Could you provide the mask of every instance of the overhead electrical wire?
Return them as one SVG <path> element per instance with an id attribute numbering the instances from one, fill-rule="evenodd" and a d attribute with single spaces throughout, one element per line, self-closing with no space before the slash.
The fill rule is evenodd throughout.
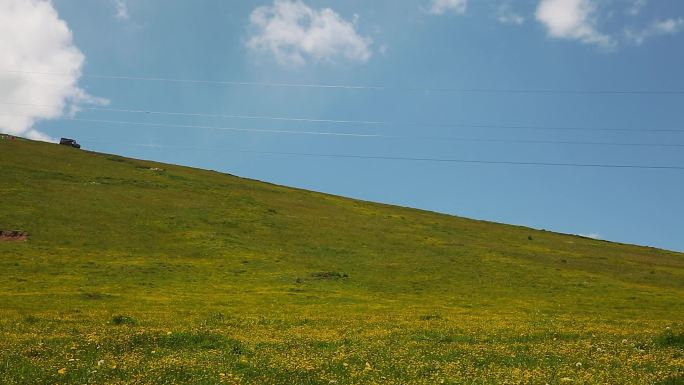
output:
<path id="1" fill-rule="evenodd" d="M 282 121 L 321 123 L 356 124 L 369 125 L 388 125 L 393 123 L 385 121 L 357 120 L 321 119 L 309 118 L 283 117 L 263 115 L 246 115 L 228 114 L 206 113 L 160 111 L 141 109 L 128 109 L 100 107 L 79 106 L 79 109 L 94 111 L 158 115 L 180 116 L 193 117 L 203 117 L 237 119 L 271 120 Z M 0 102 L 0 105 L 13 105 L 30 107 L 60 109 L 62 106 L 7 102 Z M 422 126 L 428 126 L 431 124 L 426 124 Z"/>
<path id="2" fill-rule="evenodd" d="M 380 91 L 441 92 L 466 93 L 509 94 L 607 95 L 684 95 L 684 90 L 612 89 L 564 89 L 436 87 L 384 86 L 341 84 L 266 82 L 206 80 L 122 75 L 81 74 L 82 78 L 214 85 L 223 86 L 245 86 Z M 129 143 L 118 143 L 124 145 L 157 148 L 180 148 L 204 151 L 224 151 L 285 156 L 427 162 L 527 166 L 597 168 L 667 170 L 684 170 L 684 166 L 666 165 L 611 164 L 599 163 L 578 163 L 468 159 L 341 154 L 223 149 Z M 361 120 L 344 120 L 270 116 L 196 113 L 79 106 L 79 108 L 95 111 L 178 116 L 273 120 L 301 122 L 370 125 L 397 125 L 494 129 L 572 130 L 583 131 L 626 131 L 647 133 L 654 132 L 684 132 L 677 129 L 646 129 L 579 127 L 562 127 L 522 125 L 450 124 Z M 372 138 L 450 140 L 459 141 L 546 144 L 621 146 L 683 147 L 684 144 L 668 143 L 641 143 L 562 141 L 441 137 L 418 137 L 340 132 L 261 129 L 159 123 L 62 117 L 58 119 L 84 122 L 179 128 L 192 128 L 276 134 L 313 135 Z M 73 74 L 5 69 L 0 69 L 0 72 L 27 75 L 52 76 L 73 76 Z M 50 106 L 5 102 L 0 104 L 53 108 L 58 106 Z M 116 142 L 103 142 L 111 145 Z"/>
<path id="3" fill-rule="evenodd" d="M 138 122 L 134 121 L 126 121 L 95 119 L 89 119 L 66 117 L 59 117 L 51 120 L 58 120 L 84 122 L 142 126 L 157 127 L 180 128 L 187 128 L 208 129 L 228 131 L 264 133 L 281 134 L 311 135 L 330 136 L 368 137 L 380 137 L 382 135 L 357 133 L 334 132 L 312 131 L 288 130 L 266 129 L 241 128 L 235 127 L 228 127 L 201 125 L 169 124 L 165 123 Z M 20 114 L 8 114 L 0 113 L 0 116 L 29 116 Z"/>
<path id="4" fill-rule="evenodd" d="M 461 88 L 451 87 L 403 86 L 385 86 L 342 84 L 304 83 L 270 82 L 234 81 L 187 79 L 122 75 L 90 74 L 85 73 L 79 76 L 86 78 L 112 80 L 123 80 L 212 85 L 225 86 L 247 86 L 272 87 L 326 89 L 384 91 L 432 92 L 463 93 L 479 93 L 520 94 L 558 94 L 575 95 L 579 94 L 592 95 L 684 95 L 684 90 L 613 89 L 615 90 L 601 89 L 590 90 L 586 89 L 544 89 L 522 88 L 505 88 L 465 87 Z M 63 73 L 6 69 L 0 69 L 0 72 L 16 74 L 48 76 L 73 76 L 73 74 Z"/>
<path id="5" fill-rule="evenodd" d="M 684 133 L 684 129 L 675 129 L 659 128 L 649 129 L 627 128 L 612 128 L 569 126 L 523 125 L 484 124 L 452 123 L 410 122 L 397 122 L 377 120 L 324 119 L 297 117 L 291 117 L 260 115 L 223 114 L 186 112 L 160 111 L 141 109 L 127 109 L 100 107 L 79 106 L 79 109 L 85 110 L 107 112 L 175 116 L 219 118 L 253 120 L 287 121 L 292 122 L 320 123 L 389 126 L 433 127 L 438 128 L 470 128 L 493 129 L 519 129 L 565 131 L 595 131 L 608 132 L 612 131 L 623 132 L 638 132 L 651 133 L 655 132 L 676 133 Z M 0 105 L 13 105 L 25 107 L 48 108 L 60 108 L 62 106 L 7 102 L 0 102 Z"/>
<path id="6" fill-rule="evenodd" d="M 547 162 L 527 161 L 509 161 L 470 159 L 437 158 L 423 157 L 380 156 L 366 155 L 293 152 L 269 151 L 212 148 L 206 148 L 187 146 L 181 146 L 150 144 L 129 143 L 98 142 L 103 143 L 153 148 L 169 148 L 186 149 L 202 151 L 226 151 L 240 153 L 248 153 L 287 156 L 328 158 L 359 159 L 401 161 L 424 162 L 447 163 L 475 164 L 498 165 L 529 166 L 591 168 L 628 169 L 663 170 L 675 170 L 684 171 L 684 166 L 664 165 L 645 165 L 623 164 Z M 82 140 L 82 142 L 99 143 L 96 141 Z"/>
<path id="7" fill-rule="evenodd" d="M 62 117 L 54 120 L 60 120 L 84 122 L 153 127 L 182 128 L 201 129 L 208 129 L 224 131 L 245 132 L 272 134 L 305 135 L 362 138 L 395 139 L 404 140 L 424 140 L 487 143 L 543 144 L 563 145 L 621 146 L 630 147 L 646 147 L 679 148 L 684 147 L 684 144 L 672 143 L 644 143 L 622 142 L 580 141 L 527 140 L 525 139 L 490 139 L 444 136 L 414 136 L 371 134 L 344 132 L 316 131 L 264 129 L 229 127 L 202 125 L 170 124 L 164 123 L 144 122 L 78 118 Z M 8 114 L 4 114 L 0 113 L 0 116 L 6 115 L 13 116 L 24 116 L 26 115 Z"/>

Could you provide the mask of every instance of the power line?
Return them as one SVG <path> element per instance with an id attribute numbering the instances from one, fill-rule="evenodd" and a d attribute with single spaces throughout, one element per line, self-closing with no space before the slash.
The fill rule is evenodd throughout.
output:
<path id="1" fill-rule="evenodd" d="M 315 123 L 348 124 L 383 126 L 401 126 L 447 128 L 468 128 L 491 129 L 519 129 L 565 131 L 638 132 L 652 133 L 653 132 L 684 133 L 683 129 L 658 129 L 609 128 L 569 126 L 523 125 L 472 124 L 417 122 L 397 122 L 376 120 L 322 119 L 298 117 L 289 117 L 262 115 L 244 115 L 162 111 L 139 109 L 125 109 L 79 106 L 80 109 L 86 110 L 108 112 L 176 116 L 220 118 L 254 120 L 264 120 L 298 122 Z M 0 105 L 12 105 L 45 108 L 60 108 L 62 106 L 7 102 L 0 102 Z"/>
<path id="2" fill-rule="evenodd" d="M 641 89 L 603 90 L 599 89 L 593 90 L 510 88 L 469 88 L 429 87 L 354 85 L 310 83 L 263 82 L 186 79 L 157 77 L 150 77 L 123 75 L 83 74 L 80 77 L 96 79 L 143 81 L 228 86 L 245 86 L 326 89 L 351 90 L 387 91 L 467 93 L 532 94 L 600 95 L 684 95 L 684 90 L 649 90 Z M 17 74 L 51 76 L 73 76 L 73 74 L 61 73 L 4 69 L 0 72 Z"/>
<path id="3" fill-rule="evenodd" d="M 345 132 L 311 131 L 289 130 L 261 129 L 229 127 L 212 126 L 157 123 L 126 121 L 61 117 L 55 120 L 61 120 L 85 122 L 154 127 L 184 128 L 201 129 L 209 129 L 227 131 L 260 133 L 269 134 L 306 135 L 360 138 L 366 138 L 412 140 L 454 141 L 459 142 L 492 143 L 531 144 L 574 145 L 611 146 L 636 147 L 650 147 L 675 148 L 684 147 L 684 144 L 670 143 L 641 143 L 619 142 L 573 141 L 534 140 L 516 139 L 491 139 L 439 136 L 412 136 L 369 134 L 364 134 Z M 0 114 L 0 116 L 6 115 L 17 116 L 14 114 Z"/>
<path id="4" fill-rule="evenodd" d="M 189 149 L 201 151 L 228 151 L 232 152 L 289 156 L 329 158 L 358 159 L 401 161 L 425 162 L 448 163 L 475 164 L 498 165 L 531 166 L 558 167 L 593 168 L 624 169 L 672 170 L 684 170 L 684 166 L 672 166 L 617 164 L 585 163 L 565 163 L 543 162 L 499 161 L 494 160 L 437 158 L 417 157 L 381 156 L 345 154 L 334 154 L 291 152 L 246 150 L 232 149 L 206 148 L 186 146 L 178 146 L 151 144 L 123 143 L 99 142 L 99 143 L 116 144 L 153 148 L 166 148 Z M 82 140 L 82 142 L 98 143 L 97 141 Z"/>
<path id="5" fill-rule="evenodd" d="M 186 128 L 209 129 L 228 131 L 261 133 L 282 134 L 309 135 L 352 137 L 361 137 L 365 138 L 378 137 L 382 137 L 381 135 L 338 132 L 309 131 L 289 130 L 263 129 L 212 126 L 157 123 L 110 120 L 73 118 L 69 117 L 60 117 L 52 120 L 59 120 L 98 123 L 102 123 L 126 125 L 141 126 L 179 128 Z M 0 113 L 0 116 L 28 116 L 19 114 L 4 114 Z"/>
<path id="6" fill-rule="evenodd" d="M 325 119 L 287 117 L 260 115 L 244 115 L 226 114 L 204 113 L 182 112 L 162 111 L 158 111 L 142 109 L 124 109 L 100 107 L 79 106 L 79 109 L 96 111 L 143 114 L 160 115 L 221 118 L 238 119 L 271 120 L 320 123 L 360 124 L 367 125 L 386 125 L 393 123 L 384 121 L 358 120 L 347 120 Z M 45 105 L 24 103 L 4 102 L 0 102 L 0 105 L 11 105 L 46 108 L 62 108 L 61 106 L 53 105 Z"/>

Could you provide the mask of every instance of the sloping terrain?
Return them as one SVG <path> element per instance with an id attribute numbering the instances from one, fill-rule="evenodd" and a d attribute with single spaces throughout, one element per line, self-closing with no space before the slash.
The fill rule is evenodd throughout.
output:
<path id="1" fill-rule="evenodd" d="M 211 384 L 226 383 L 454 383 L 481 384 L 592 383 L 676 384 L 684 382 L 684 254 L 608 242 L 361 201 L 275 185 L 214 172 L 94 153 L 51 144 L 19 140 L 0 142 L 0 231 L 26 231 L 27 240 L 0 243 L 0 383 L 89 383 Z"/>

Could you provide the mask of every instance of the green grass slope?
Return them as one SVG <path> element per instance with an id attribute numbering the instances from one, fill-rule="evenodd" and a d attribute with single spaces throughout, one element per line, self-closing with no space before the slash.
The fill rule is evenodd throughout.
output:
<path id="1" fill-rule="evenodd" d="M 681 384 L 684 379 L 684 254 L 608 242 L 361 201 L 264 183 L 215 172 L 88 152 L 39 142 L 0 140 L 0 230 L 24 230 L 30 234 L 28 242 L 0 241 L 0 384 L 54 383 L 69 384 L 369 383 L 538 384 L 552 383 Z"/>

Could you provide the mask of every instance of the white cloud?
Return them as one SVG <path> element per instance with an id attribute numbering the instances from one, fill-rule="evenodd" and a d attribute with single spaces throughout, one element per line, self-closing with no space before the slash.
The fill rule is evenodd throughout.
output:
<path id="1" fill-rule="evenodd" d="M 433 14 L 440 15 L 444 14 L 451 11 L 459 14 L 463 14 L 466 12 L 468 0 L 432 0 L 432 2 L 428 12 Z"/>
<path id="2" fill-rule="evenodd" d="M 590 233 L 586 234 L 577 234 L 582 237 L 594 239 L 598 240 L 602 239 L 602 236 L 600 234 L 594 233 Z"/>
<path id="3" fill-rule="evenodd" d="M 57 118 L 77 110 L 80 103 L 105 103 L 104 99 L 95 98 L 87 94 L 78 84 L 85 58 L 79 49 L 74 45 L 71 32 L 66 23 L 61 19 L 50 1 L 42 0 L 0 0 L 0 69 L 5 70 L 57 73 L 61 76 L 47 76 L 25 73 L 0 72 L 0 101 L 7 103 L 22 103 L 52 106 L 47 108 L 29 108 L 17 105 L 1 105 L 0 110 L 0 131 L 39 140 L 52 140 L 47 136 L 32 127 L 37 121 Z"/>
<path id="4" fill-rule="evenodd" d="M 536 11 L 536 19 L 546 26 L 549 36 L 556 38 L 579 40 L 585 43 L 609 47 L 615 44 L 613 39 L 609 36 L 601 33 L 596 30 L 596 22 L 595 15 L 596 7 L 593 0 L 541 0 Z"/>
<path id="5" fill-rule="evenodd" d="M 500 23 L 505 24 L 509 24 L 520 25 L 525 22 L 525 17 L 518 13 L 513 10 L 511 4 L 508 2 L 503 2 L 497 9 L 497 19 Z"/>
<path id="6" fill-rule="evenodd" d="M 658 36 L 671 35 L 678 33 L 684 29 L 684 18 L 679 18 L 677 19 L 669 19 L 657 21 L 653 23 L 644 29 L 636 31 L 629 29 L 625 30 L 625 35 L 628 40 L 637 45 L 643 44 L 647 39 Z"/>
<path id="7" fill-rule="evenodd" d="M 648 1 L 649 0 L 632 0 L 632 1 L 627 11 L 630 15 L 636 16 L 640 14 L 643 8 L 647 5 Z"/>
<path id="8" fill-rule="evenodd" d="M 658 33 L 665 34 L 672 34 L 676 33 L 680 31 L 684 25 L 684 19 L 680 18 L 676 19 L 669 19 L 657 22 L 653 24 L 653 30 Z"/>
<path id="9" fill-rule="evenodd" d="M 116 18 L 120 20 L 129 20 L 130 18 L 128 7 L 126 0 L 115 0 L 116 12 Z"/>
<path id="10" fill-rule="evenodd" d="M 363 37 L 356 31 L 357 15 L 352 22 L 344 19 L 331 9 L 325 8 L 318 10 L 313 9 L 300 0 L 276 0 L 272 6 L 262 6 L 255 9 L 251 14 L 250 19 L 254 32 L 247 42 L 247 47 L 254 52 L 266 52 L 272 54 L 281 64 L 290 65 L 303 65 L 310 61 L 332 61 L 339 57 L 353 61 L 364 62 L 368 61 L 372 55 L 371 47 L 372 41 L 369 37 Z"/>

